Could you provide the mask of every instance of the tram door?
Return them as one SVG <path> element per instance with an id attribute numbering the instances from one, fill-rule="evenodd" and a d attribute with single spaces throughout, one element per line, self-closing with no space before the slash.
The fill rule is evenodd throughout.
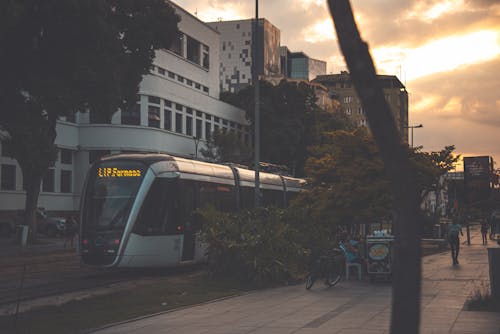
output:
<path id="1" fill-rule="evenodd" d="M 181 201 L 183 208 L 181 209 L 184 220 L 183 229 L 183 245 L 181 261 L 190 261 L 194 259 L 196 246 L 196 235 L 199 230 L 199 219 L 197 219 L 197 214 L 195 213 L 197 200 L 196 182 L 189 180 L 181 180 L 181 195 L 182 201 Z"/>

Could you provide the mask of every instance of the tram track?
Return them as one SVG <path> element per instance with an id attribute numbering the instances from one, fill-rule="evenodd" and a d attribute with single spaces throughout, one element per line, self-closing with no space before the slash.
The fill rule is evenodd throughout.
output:
<path id="1" fill-rule="evenodd" d="M 2 270 L 0 277 L 0 308 L 17 303 L 25 303 L 43 298 L 60 296 L 71 293 L 80 292 L 115 286 L 121 283 L 144 280 L 159 277 L 181 275 L 193 269 L 183 268 L 134 270 L 130 269 L 108 270 L 90 267 L 81 264 L 76 252 L 69 252 L 62 253 L 58 252 L 43 254 L 37 254 L 33 256 L 4 259 L 0 259 L 0 266 Z"/>

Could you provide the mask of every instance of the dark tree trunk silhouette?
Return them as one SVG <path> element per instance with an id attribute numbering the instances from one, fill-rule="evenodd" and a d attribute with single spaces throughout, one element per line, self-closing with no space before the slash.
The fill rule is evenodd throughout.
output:
<path id="1" fill-rule="evenodd" d="M 351 78 L 360 98 L 368 119 L 372 133 L 379 148 L 387 172 L 391 181 L 394 199 L 394 231 L 395 237 L 394 250 L 391 324 L 390 329 L 391 333 L 419 333 L 421 278 L 420 244 L 421 230 L 418 219 L 418 209 L 419 199 L 416 183 L 415 171 L 411 167 L 409 160 L 389 107 L 384 97 L 383 91 L 378 82 L 374 66 L 369 51 L 368 46 L 361 38 L 356 25 L 350 5 L 349 0 L 328 0 L 330 10 L 335 26 L 340 46 L 349 69 Z"/>

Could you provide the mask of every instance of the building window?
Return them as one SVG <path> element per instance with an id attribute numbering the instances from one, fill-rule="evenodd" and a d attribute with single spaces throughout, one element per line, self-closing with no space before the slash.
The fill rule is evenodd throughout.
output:
<path id="1" fill-rule="evenodd" d="M 177 103 L 176 106 L 176 110 L 181 111 L 183 110 L 183 105 Z"/>
<path id="2" fill-rule="evenodd" d="M 159 106 L 160 102 L 160 98 L 158 97 L 152 96 L 148 96 L 148 101 L 149 103 L 158 104 Z"/>
<path id="3" fill-rule="evenodd" d="M 200 64 L 200 59 L 201 43 L 195 39 L 189 36 L 187 36 L 187 59 L 197 64 Z"/>
<path id="4" fill-rule="evenodd" d="M 151 127 L 160 128 L 160 107 L 154 106 L 148 106 L 148 126 Z"/>
<path id="5" fill-rule="evenodd" d="M 1 167 L 1 178 L 0 189 L 3 190 L 15 190 L 16 188 L 16 165 L 2 164 Z"/>
<path id="6" fill-rule="evenodd" d="M 68 170 L 61 170 L 61 193 L 71 193 L 72 191 L 72 171 Z"/>
<path id="7" fill-rule="evenodd" d="M 197 138 L 201 138 L 203 137 L 202 130 L 202 121 L 201 119 L 197 119 L 196 122 L 196 134 L 195 134 Z"/>
<path id="8" fill-rule="evenodd" d="M 42 182 L 42 191 L 45 192 L 54 192 L 55 170 L 53 169 L 48 169 L 48 170 L 45 175 Z"/>
<path id="9" fill-rule="evenodd" d="M 168 77 L 172 79 L 176 78 L 175 77 L 175 73 L 174 73 L 170 71 L 168 71 Z"/>
<path id="10" fill-rule="evenodd" d="M 193 113 L 193 109 L 189 107 L 186 107 L 186 113 L 190 115 L 194 114 Z"/>
<path id="11" fill-rule="evenodd" d="M 185 35 L 181 32 L 179 31 L 176 38 L 174 40 L 171 45 L 169 49 L 173 52 L 181 56 L 184 56 L 184 41 Z"/>
<path id="12" fill-rule="evenodd" d="M 209 48 L 207 45 L 203 45 L 202 56 L 202 65 L 205 69 L 209 69 Z"/>
<path id="13" fill-rule="evenodd" d="M 72 151 L 68 149 L 64 149 L 64 148 L 60 150 L 61 154 L 61 162 L 62 164 L 66 164 L 71 165 L 72 163 Z"/>
<path id="14" fill-rule="evenodd" d="M 165 75 L 166 71 L 164 68 L 158 67 L 158 73 L 162 75 Z"/>
<path id="15" fill-rule="evenodd" d="M 121 112 L 121 124 L 134 125 L 140 125 L 140 106 L 139 104 L 135 104 L 135 105 Z"/>
<path id="16" fill-rule="evenodd" d="M 182 83 L 184 82 L 184 77 L 183 77 L 179 75 L 178 74 L 177 79 L 178 81 Z"/>
<path id="17" fill-rule="evenodd" d="M 193 121 L 192 117 L 188 116 L 186 116 L 186 135 L 191 136 L 193 135 Z"/>
<path id="18" fill-rule="evenodd" d="M 164 129 L 170 131 L 172 130 L 172 114 L 171 110 L 165 109 L 164 112 Z"/>
<path id="19" fill-rule="evenodd" d="M 206 122 L 205 125 L 205 138 L 208 139 L 211 135 L 211 124 L 210 122 Z"/>
<path id="20" fill-rule="evenodd" d="M 172 102 L 168 100 L 164 100 L 164 106 L 170 108 L 172 107 Z"/>
<path id="21" fill-rule="evenodd" d="M 197 83 L 195 83 L 195 87 L 196 89 L 200 89 L 201 88 L 201 84 Z"/>
<path id="22" fill-rule="evenodd" d="M 358 109 L 358 114 L 361 115 L 363 114 L 363 109 L 364 108 L 360 107 Z"/>
<path id="23" fill-rule="evenodd" d="M 203 86 L 203 90 L 206 94 L 207 93 L 209 92 L 209 88 L 205 86 Z"/>
<path id="24" fill-rule="evenodd" d="M 346 113 L 347 115 L 351 115 L 352 113 L 352 109 L 350 108 L 346 108 Z"/>
<path id="25" fill-rule="evenodd" d="M 182 121 L 183 115 L 179 113 L 176 113 L 175 116 L 175 132 L 179 133 L 183 133 L 183 126 Z"/>
<path id="26" fill-rule="evenodd" d="M 343 98 L 343 102 L 346 103 L 351 103 L 352 101 L 352 97 L 350 96 L 346 96 Z"/>
<path id="27" fill-rule="evenodd" d="M 203 115 L 203 113 L 201 111 L 197 110 L 196 113 L 197 118 L 198 117 L 202 117 Z"/>

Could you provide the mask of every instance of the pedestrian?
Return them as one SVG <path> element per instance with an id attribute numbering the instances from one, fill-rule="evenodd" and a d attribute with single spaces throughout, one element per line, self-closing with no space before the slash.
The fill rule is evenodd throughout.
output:
<path id="1" fill-rule="evenodd" d="M 451 224 L 449 225 L 448 230 L 448 238 L 449 240 L 453 265 L 455 265 L 459 264 L 458 259 L 460 245 L 459 232 L 463 237 L 462 227 L 461 225 L 458 217 L 454 217 L 454 218 Z"/>
<path id="2" fill-rule="evenodd" d="M 491 232 L 490 233 L 490 239 L 493 240 L 495 239 L 496 235 L 496 233 L 500 233 L 497 229 L 499 228 L 499 220 L 497 216 L 500 213 L 496 210 L 494 210 L 491 214 L 489 218 L 490 228 Z"/>
<path id="3" fill-rule="evenodd" d="M 486 245 L 488 241 L 487 242 L 488 238 L 488 218 L 483 218 L 481 221 L 481 226 L 480 228 L 482 237 L 482 241 L 483 245 Z"/>
<path id="4" fill-rule="evenodd" d="M 68 243 L 70 248 L 73 248 L 75 236 L 77 234 L 78 228 L 78 224 L 76 219 L 73 215 L 71 216 L 70 216 L 66 223 L 65 239 L 64 243 L 64 247 L 65 249 Z"/>

